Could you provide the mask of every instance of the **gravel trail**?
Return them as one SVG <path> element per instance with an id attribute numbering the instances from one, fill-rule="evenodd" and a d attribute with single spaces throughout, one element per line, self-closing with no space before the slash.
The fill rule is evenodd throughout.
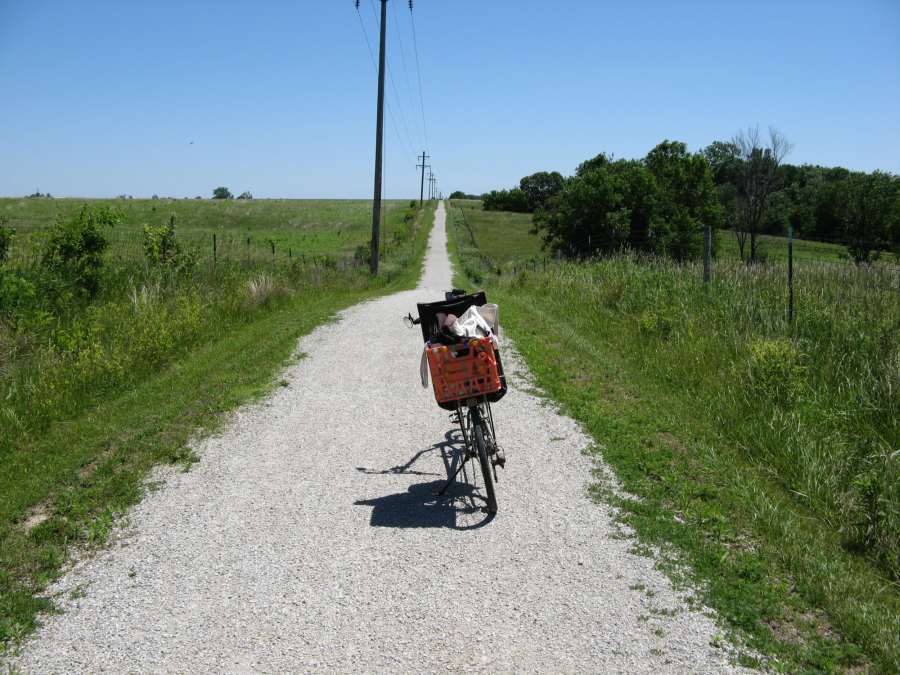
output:
<path id="1" fill-rule="evenodd" d="M 489 523 L 462 489 L 454 499 L 437 501 L 430 495 L 446 475 L 445 460 L 459 446 L 451 424 L 417 380 L 421 338 L 399 321 L 419 301 L 441 299 L 451 279 L 442 204 L 438 210 L 421 287 L 355 306 L 302 340 L 297 348 L 308 355 L 282 374 L 289 384 L 263 402 L 240 409 L 222 433 L 198 444 L 201 461 L 187 473 L 167 473 L 164 488 L 150 493 L 132 512 L 110 548 L 77 564 L 52 588 L 65 612 L 51 617 L 10 664 L 25 672 L 178 671 L 523 671 L 720 672 L 731 669 L 726 653 L 710 644 L 718 630 L 710 617 L 688 607 L 651 559 L 628 552 L 634 543 L 617 532 L 608 509 L 585 496 L 593 461 L 581 453 L 589 441 L 574 423 L 531 394 L 523 364 L 507 342 L 504 360 L 512 384 L 508 396 L 494 407 L 498 436 L 509 458 L 498 485 L 499 515 Z"/>

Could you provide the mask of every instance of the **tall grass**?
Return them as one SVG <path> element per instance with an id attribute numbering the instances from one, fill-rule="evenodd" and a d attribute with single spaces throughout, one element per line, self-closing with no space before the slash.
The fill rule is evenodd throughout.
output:
<path id="1" fill-rule="evenodd" d="M 654 377 L 678 387 L 712 420 L 721 435 L 740 447 L 745 457 L 765 471 L 840 535 L 845 546 L 875 560 L 895 582 L 900 581 L 900 300 L 897 275 L 861 268 L 809 263 L 798 269 L 796 313 L 792 326 L 786 320 L 785 268 L 779 265 L 748 267 L 740 263 L 718 263 L 712 284 L 702 284 L 702 269 L 665 260 L 622 256 L 585 264 L 553 264 L 545 273 L 526 272 L 498 280 L 499 287 L 557 302 L 561 312 L 584 313 L 600 336 Z"/>
<path id="2" fill-rule="evenodd" d="M 29 253 L 24 242 L 16 242 L 22 257 L 10 261 L 4 274 L 7 280 L 28 284 L 31 294 L 16 298 L 16 303 L 0 309 L 0 455 L 11 450 L 24 434 L 39 432 L 52 423 L 79 413 L 100 397 L 156 370 L 199 342 L 215 338 L 249 320 L 295 291 L 312 293 L 338 287 L 345 291 L 389 284 L 402 276 L 415 275 L 425 226 L 413 210 L 394 209 L 390 212 L 382 273 L 373 281 L 363 261 L 349 253 L 309 254 L 302 248 L 295 255 L 269 255 L 201 261 L 194 256 L 189 267 L 150 266 L 143 257 L 138 238 L 128 248 L 115 238 L 102 273 L 99 296 L 91 300 L 59 290 L 39 263 L 40 251 Z M 197 233 L 189 224 L 179 230 L 179 243 Z M 39 231 L 26 245 L 36 245 L 44 231 Z M 119 234 L 133 232 L 126 225 Z"/>

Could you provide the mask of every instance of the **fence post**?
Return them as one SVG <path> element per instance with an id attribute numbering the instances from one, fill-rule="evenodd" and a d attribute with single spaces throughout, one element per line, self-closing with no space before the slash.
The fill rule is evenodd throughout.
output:
<path id="1" fill-rule="evenodd" d="M 788 312 L 788 321 L 790 325 L 793 322 L 794 308 L 793 275 L 793 227 L 791 224 L 788 229 L 788 289 L 789 293 Z"/>
<path id="2" fill-rule="evenodd" d="M 272 257 L 272 264 L 274 270 L 275 264 L 275 245 L 274 240 L 270 240 L 271 251 Z"/>
<path id="3" fill-rule="evenodd" d="M 216 233 L 213 233 L 212 237 L 213 249 L 213 267 L 215 268 L 217 261 L 217 244 Z"/>
<path id="4" fill-rule="evenodd" d="M 246 266 L 249 267 L 250 257 L 250 236 L 247 236 L 246 241 Z"/>
<path id="5" fill-rule="evenodd" d="M 704 261 L 703 280 L 706 284 L 710 281 L 711 273 L 711 247 L 712 243 L 711 236 L 711 227 L 707 225 L 704 231 Z"/>

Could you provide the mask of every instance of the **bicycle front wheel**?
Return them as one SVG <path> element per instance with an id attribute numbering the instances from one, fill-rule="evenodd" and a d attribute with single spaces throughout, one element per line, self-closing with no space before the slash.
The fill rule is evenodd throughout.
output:
<path id="1" fill-rule="evenodd" d="M 478 414 L 476 423 L 472 425 L 472 431 L 482 474 L 484 481 L 487 500 L 487 511 L 491 514 L 496 514 L 498 510 L 497 502 L 493 477 L 493 471 L 488 449 L 488 440 L 490 437 L 486 420 Z"/>

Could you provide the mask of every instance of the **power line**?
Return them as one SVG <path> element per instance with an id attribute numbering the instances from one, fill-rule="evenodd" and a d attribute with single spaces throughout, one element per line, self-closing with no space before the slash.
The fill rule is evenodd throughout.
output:
<path id="1" fill-rule="evenodd" d="M 413 143 L 404 111 L 404 108 L 395 83 L 388 59 L 386 62 L 386 72 L 390 81 L 396 102 L 402 125 L 406 134 L 406 148 L 411 156 L 414 154 Z M 374 0 L 370 0 L 369 4 L 377 23 L 378 20 L 375 11 Z"/>
<path id="2" fill-rule="evenodd" d="M 378 70 L 378 66 L 375 59 L 370 39 L 359 9 L 359 0 L 357 0 L 355 4 L 360 26 L 362 30 L 373 67 L 377 76 Z M 401 135 L 389 102 L 385 105 L 393 128 L 398 141 L 402 145 L 407 145 Z M 410 155 L 415 153 L 410 146 Z"/>
<path id="3" fill-rule="evenodd" d="M 426 149 L 429 149 L 427 126 L 425 113 L 420 62 L 417 40 L 417 36 L 413 11 L 413 0 L 409 0 L 410 19 L 412 27 L 414 49 L 415 55 L 417 77 L 418 81 L 420 105 L 425 143 Z"/>
<path id="4" fill-rule="evenodd" d="M 413 89 L 410 82 L 409 73 L 402 34 L 400 27 L 398 12 L 397 7 L 399 3 L 396 0 L 393 4 L 393 13 L 396 32 L 400 48 L 401 60 L 403 68 L 404 78 L 406 85 L 406 91 L 411 104 L 410 109 L 414 111 L 415 105 L 413 94 Z M 424 129 L 422 129 L 423 133 L 423 141 L 424 139 Z"/>

